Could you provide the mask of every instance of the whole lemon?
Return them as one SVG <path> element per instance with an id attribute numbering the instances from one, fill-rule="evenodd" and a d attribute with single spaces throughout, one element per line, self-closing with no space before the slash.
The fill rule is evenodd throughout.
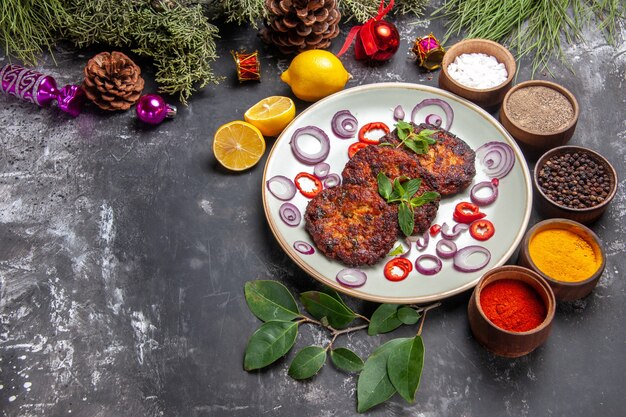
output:
<path id="1" fill-rule="evenodd" d="M 295 96 L 302 100 L 312 102 L 320 99 L 338 91 L 342 90 L 347 82 L 351 77 L 344 67 L 341 61 L 332 53 L 324 50 L 315 49 L 302 52 L 295 57 L 290 64 L 287 70 L 281 74 L 281 80 L 288 84 L 291 88 Z"/>

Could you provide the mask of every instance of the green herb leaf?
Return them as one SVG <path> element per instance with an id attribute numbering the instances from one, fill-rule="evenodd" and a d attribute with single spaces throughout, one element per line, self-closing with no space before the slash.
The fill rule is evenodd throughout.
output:
<path id="1" fill-rule="evenodd" d="M 399 120 L 395 125 L 395 126 L 397 130 L 397 134 L 398 138 L 402 141 L 406 140 L 409 135 L 413 132 L 413 127 L 411 123 Z"/>
<path id="2" fill-rule="evenodd" d="M 389 252 L 387 256 L 394 256 L 403 254 L 405 251 L 404 247 L 400 244 L 398 244 L 393 250 Z"/>
<path id="3" fill-rule="evenodd" d="M 388 201 L 390 197 L 393 190 L 392 184 L 389 178 L 383 173 L 379 172 L 377 176 L 378 191 L 382 198 Z"/>
<path id="4" fill-rule="evenodd" d="M 440 194 L 437 192 L 431 191 L 427 191 L 423 193 L 420 196 L 414 197 L 410 200 L 410 204 L 412 208 L 418 207 L 436 200 L 440 198 Z"/>
<path id="5" fill-rule="evenodd" d="M 403 178 L 399 177 L 398 177 L 394 179 L 393 184 L 393 188 L 394 192 L 398 194 L 403 199 L 406 192 L 406 191 L 402 183 Z"/>
<path id="6" fill-rule="evenodd" d="M 409 339 L 403 338 L 393 339 L 384 344 L 374 351 L 366 361 L 358 379 L 357 386 L 357 411 L 361 413 L 389 399 L 396 391 L 396 389 L 389 378 L 387 371 L 387 360 L 392 351 L 399 345 Z"/>
<path id="7" fill-rule="evenodd" d="M 397 314 L 398 318 L 403 324 L 407 325 L 411 325 L 416 324 L 421 316 L 415 309 L 405 306 L 399 307 L 399 309 Z"/>
<path id="8" fill-rule="evenodd" d="M 402 144 L 417 154 L 424 154 L 429 152 L 429 145 L 436 144 L 436 139 L 431 136 L 438 132 L 430 129 L 423 129 L 418 133 L 414 132 L 414 127 L 409 122 L 399 121 L 395 124 L 397 135 Z"/>
<path id="9" fill-rule="evenodd" d="M 351 372 L 359 372 L 363 369 L 364 363 L 362 359 L 354 352 L 352 350 L 345 348 L 341 347 L 336 349 L 331 350 L 330 355 L 332 363 L 339 369 L 344 371 Z"/>
<path id="10" fill-rule="evenodd" d="M 407 135 L 413 132 L 413 126 L 411 123 L 401 120 L 400 120 L 395 123 L 395 126 L 399 132 L 401 132 L 405 135 Z"/>
<path id="11" fill-rule="evenodd" d="M 404 186 L 406 190 L 406 199 L 408 199 L 412 198 L 419 189 L 421 185 L 422 181 L 421 179 L 417 178 L 416 179 L 412 179 L 408 181 L 404 184 Z"/>
<path id="12" fill-rule="evenodd" d="M 250 310 L 256 317 L 265 322 L 275 320 L 289 321 L 300 316 L 299 310 L 294 298 L 288 289 L 282 284 L 276 281 L 270 280 L 247 281 L 244 287 L 245 298 Z"/>
<path id="13" fill-rule="evenodd" d="M 319 320 L 326 316 L 329 324 L 334 328 L 339 329 L 344 328 L 354 320 L 357 316 L 354 312 L 345 305 L 327 294 L 316 291 L 311 291 L 300 294 L 300 300 L 308 312 L 314 317 Z"/>
<path id="14" fill-rule="evenodd" d="M 288 375 L 297 380 L 309 378 L 317 374 L 324 364 L 326 360 L 326 349 L 318 346 L 308 346 L 299 351 L 293 360 L 288 371 Z"/>
<path id="15" fill-rule="evenodd" d="M 426 143 L 421 141 L 415 142 L 417 141 L 405 141 L 404 143 L 406 147 L 407 147 L 417 154 L 424 154 L 428 153 L 428 148 Z"/>
<path id="16" fill-rule="evenodd" d="M 377 334 L 386 333 L 396 329 L 402 325 L 402 323 L 398 318 L 397 313 L 399 306 L 395 304 L 381 304 L 374 312 L 371 317 L 368 329 L 368 335 L 372 336 Z"/>
<path id="17" fill-rule="evenodd" d="M 270 321 L 265 323 L 253 334 L 249 340 L 245 351 L 244 362 L 244 370 L 249 371 L 262 368 L 276 361 L 288 352 L 294 346 L 298 331 L 298 323 L 287 321 Z"/>
<path id="18" fill-rule="evenodd" d="M 424 141 L 430 145 L 434 144 L 436 143 L 436 139 L 432 136 L 438 132 L 436 130 L 428 129 L 422 129 L 417 136 L 420 140 Z"/>
<path id="19" fill-rule="evenodd" d="M 400 203 L 398 210 L 398 219 L 400 228 L 405 235 L 408 236 L 412 235 L 414 227 L 414 215 L 412 210 L 407 203 L 403 202 Z"/>
<path id="20" fill-rule="evenodd" d="M 405 341 L 395 346 L 390 353 L 387 362 L 387 370 L 389 378 L 396 390 L 405 400 L 411 403 L 414 402 L 416 392 L 419 386 L 424 360 L 424 346 L 421 336 L 418 335 L 413 338 Z"/>

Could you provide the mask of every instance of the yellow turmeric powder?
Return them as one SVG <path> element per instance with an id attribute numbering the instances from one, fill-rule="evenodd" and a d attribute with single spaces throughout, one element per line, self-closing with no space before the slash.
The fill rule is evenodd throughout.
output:
<path id="1" fill-rule="evenodd" d="M 547 229 L 535 234 L 529 244 L 529 255 L 536 266 L 545 274 L 551 278 L 561 281 L 572 282 L 582 281 L 591 277 L 600 267 L 602 260 L 588 241 L 576 233 L 568 230 L 560 229 Z"/>

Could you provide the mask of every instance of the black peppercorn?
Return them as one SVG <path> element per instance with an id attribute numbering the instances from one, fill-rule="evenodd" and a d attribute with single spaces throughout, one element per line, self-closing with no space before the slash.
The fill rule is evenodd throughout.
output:
<path id="1" fill-rule="evenodd" d="M 596 206 L 605 200 L 610 190 L 610 180 L 603 166 L 589 156 L 576 152 L 571 154 L 555 155 L 546 161 L 538 176 L 538 183 L 543 192 L 553 201 L 566 207 L 582 209 Z"/>

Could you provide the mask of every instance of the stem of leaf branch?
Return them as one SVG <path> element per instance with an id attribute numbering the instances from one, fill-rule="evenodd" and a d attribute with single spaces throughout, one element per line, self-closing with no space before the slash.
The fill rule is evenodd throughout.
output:
<path id="1" fill-rule="evenodd" d="M 417 311 L 422 313 L 422 316 L 419 328 L 418 327 L 417 335 L 421 337 L 421 334 L 426 316 L 426 313 L 430 310 L 440 306 L 442 304 L 439 302 L 436 303 L 422 308 L 418 308 Z"/>
<path id="2" fill-rule="evenodd" d="M 331 348 L 334 342 L 339 335 L 361 330 L 368 328 L 369 324 L 362 324 L 364 325 L 356 326 L 340 330 L 333 329 L 333 328 L 329 326 L 331 330 L 332 338 L 328 345 L 327 350 Z"/>
<path id="3" fill-rule="evenodd" d="M 362 318 L 369 323 L 361 325 L 338 330 L 329 325 L 325 325 L 320 321 L 311 318 L 307 316 L 301 315 L 301 319 L 297 321 L 300 324 L 306 323 L 318 325 L 319 326 L 328 329 L 332 337 L 326 349 L 330 349 L 338 336 L 349 333 L 361 330 L 368 328 L 370 320 L 363 316 L 357 314 L 357 317 Z"/>

